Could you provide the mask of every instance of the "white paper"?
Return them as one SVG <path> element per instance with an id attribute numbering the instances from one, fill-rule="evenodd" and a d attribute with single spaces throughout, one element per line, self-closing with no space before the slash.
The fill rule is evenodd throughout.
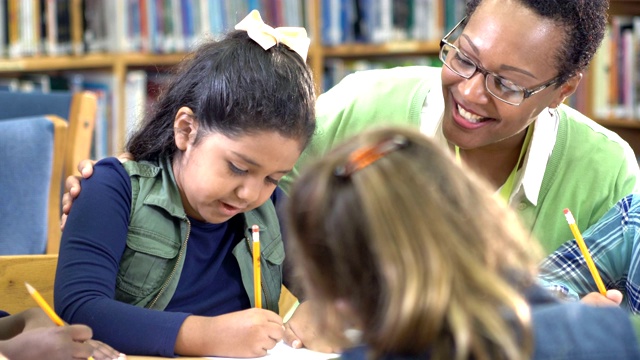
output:
<path id="1" fill-rule="evenodd" d="M 255 358 L 242 358 L 248 360 L 266 359 L 267 360 L 324 360 L 339 358 L 339 354 L 331 353 L 323 353 L 303 348 L 299 349 L 295 349 L 285 344 L 285 343 L 280 340 L 273 349 L 269 350 L 266 356 Z M 235 360 L 238 358 L 214 357 L 207 357 L 207 359 L 222 360 Z"/>

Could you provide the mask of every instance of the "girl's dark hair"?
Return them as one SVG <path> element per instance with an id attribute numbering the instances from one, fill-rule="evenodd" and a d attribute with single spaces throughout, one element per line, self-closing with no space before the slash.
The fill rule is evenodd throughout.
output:
<path id="1" fill-rule="evenodd" d="M 566 33 L 562 44 L 560 44 L 559 51 L 554 55 L 558 68 L 559 84 L 563 83 L 578 72 L 586 68 L 600 45 L 604 35 L 607 22 L 607 13 L 609 6 L 608 0 L 518 0 L 522 5 L 543 17 L 551 19 L 561 28 L 565 29 Z M 472 15 L 483 0 L 468 0 L 467 5 L 467 19 Z"/>
<path id="2" fill-rule="evenodd" d="M 315 128 L 315 116 L 314 111 L 315 99 L 313 78 L 309 69 L 302 58 L 282 43 L 265 50 L 250 38 L 245 31 L 232 31 L 219 41 L 209 41 L 199 46 L 193 54 L 179 65 L 171 81 L 167 83 L 152 110 L 127 142 L 126 149 L 137 160 L 151 160 L 163 156 L 173 157 L 177 150 L 174 140 L 174 118 L 180 107 L 187 107 L 192 110 L 203 131 L 199 131 L 195 141 L 199 141 L 203 133 L 213 131 L 232 137 L 264 131 L 274 131 L 286 138 L 300 139 L 302 146 L 306 146 Z"/>

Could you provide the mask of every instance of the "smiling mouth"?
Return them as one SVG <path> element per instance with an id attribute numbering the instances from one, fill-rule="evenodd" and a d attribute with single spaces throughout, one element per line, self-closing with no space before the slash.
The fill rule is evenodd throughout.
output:
<path id="1" fill-rule="evenodd" d="M 470 112 L 461 107 L 459 104 L 456 104 L 457 109 L 460 116 L 467 121 L 474 124 L 481 123 L 481 122 L 489 120 L 490 118 L 480 116 L 476 114 Z"/>

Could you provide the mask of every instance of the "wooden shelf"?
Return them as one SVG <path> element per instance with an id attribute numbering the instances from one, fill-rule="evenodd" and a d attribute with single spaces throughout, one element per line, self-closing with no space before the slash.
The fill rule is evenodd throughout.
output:
<path id="1" fill-rule="evenodd" d="M 124 85 L 127 72 L 132 68 L 170 67 L 178 63 L 186 57 L 187 53 L 163 54 L 135 53 L 97 53 L 79 56 L 40 56 L 11 59 L 0 59 L 0 76 L 32 72 L 52 72 L 70 70 L 104 70 L 111 73 L 115 76 L 118 91 L 119 103 L 124 103 Z M 316 15 L 321 13 L 321 0 L 309 0 L 307 10 L 312 15 L 307 17 L 308 21 L 308 29 L 313 38 L 308 57 L 308 62 L 316 79 L 322 80 L 325 61 L 332 58 L 355 59 L 413 56 L 437 56 L 439 49 L 439 39 L 431 41 L 403 41 L 380 44 L 371 44 L 355 43 L 332 46 L 323 46 L 320 37 L 322 33 L 321 17 Z M 640 121 L 620 119 L 595 119 L 603 126 L 625 132 L 627 137 L 632 136 L 640 139 Z M 640 0 L 611 0 L 609 13 L 619 15 L 623 14 L 634 15 L 640 15 Z M 116 110 L 121 128 L 124 128 L 125 111 L 123 107 Z M 321 81 L 317 81 L 317 92 L 321 91 L 320 87 Z M 119 134 L 122 143 L 124 134 Z"/>
<path id="2" fill-rule="evenodd" d="M 7 72 L 25 72 L 48 71 L 69 70 L 107 68 L 121 65 L 126 67 L 135 66 L 171 66 L 181 61 L 187 53 L 161 54 L 127 53 L 128 54 L 110 54 L 100 53 L 77 56 L 65 56 L 49 57 L 45 56 L 14 59 L 0 59 L 0 73 Z"/>
<path id="3" fill-rule="evenodd" d="M 609 14 L 622 15 L 636 15 L 640 14 L 640 1 L 636 0 L 610 0 L 610 7 Z"/>
<path id="4" fill-rule="evenodd" d="M 633 119 L 623 119 L 613 118 L 611 119 L 595 119 L 595 121 L 602 125 L 606 127 L 616 127 L 634 129 L 640 129 L 640 121 Z M 640 132 L 639 135 L 640 137 Z"/>
<path id="5" fill-rule="evenodd" d="M 111 67 L 115 61 L 116 55 L 106 54 L 93 54 L 81 56 L 42 56 L 14 59 L 0 59 L 0 72 L 17 72 L 50 71 L 74 69 L 102 68 L 107 67 Z"/>
<path id="6" fill-rule="evenodd" d="M 339 57 L 343 58 L 356 57 L 373 57 L 396 56 L 434 54 L 438 54 L 439 50 L 439 41 L 424 42 L 416 41 L 405 41 L 403 42 L 396 42 L 381 44 L 364 44 L 356 43 L 333 46 L 327 46 L 323 48 L 323 53 L 324 57 Z"/>
<path id="7" fill-rule="evenodd" d="M 121 61 L 127 66 L 171 66 L 176 64 L 183 60 L 187 55 L 186 53 L 158 54 L 132 53 L 124 54 L 118 56 L 120 61 Z"/>

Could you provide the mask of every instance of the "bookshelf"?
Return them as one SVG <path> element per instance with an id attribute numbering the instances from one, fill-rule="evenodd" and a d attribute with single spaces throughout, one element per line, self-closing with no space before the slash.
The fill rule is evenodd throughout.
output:
<path id="1" fill-rule="evenodd" d="M 19 76 L 29 73 L 44 73 L 53 74 L 61 72 L 87 70 L 100 71 L 114 75 L 114 95 L 118 97 L 116 103 L 125 104 L 125 85 L 127 72 L 132 69 L 153 67 L 162 70 L 174 65 L 184 58 L 185 53 L 163 54 L 154 54 L 132 53 L 130 54 L 96 54 L 43 57 L 8 59 L 0 59 L 0 76 Z M 120 107 L 113 110 L 117 112 L 116 118 L 118 122 L 117 128 L 126 129 L 125 108 Z M 122 149 L 125 133 L 121 131 L 115 134 L 114 141 L 118 144 L 117 148 Z"/>
<path id="2" fill-rule="evenodd" d="M 452 22 L 461 17 L 465 7 L 465 0 L 356 0 L 351 2 L 354 8 L 345 9 L 345 1 L 335 0 L 312 0 L 313 5 L 311 9 L 316 15 L 308 18 L 317 19 L 311 32 L 316 35 L 312 45 L 314 58 L 311 62 L 320 93 L 328 89 L 349 73 L 363 69 L 411 65 L 441 65 L 437 57 L 439 50 L 439 42 L 448 24 L 447 19 Z"/>
<path id="3" fill-rule="evenodd" d="M 572 106 L 604 126 L 616 132 L 630 144 L 636 154 L 640 159 L 640 108 L 635 104 L 640 104 L 640 63 L 637 56 L 640 49 L 640 0 L 611 0 L 609 12 L 609 28 L 601 47 L 592 61 L 578 90 L 570 102 Z M 626 46 L 634 50 L 628 50 L 631 56 L 632 61 L 624 60 L 625 52 L 622 48 L 621 23 L 628 29 L 633 29 L 629 34 Z"/>
<path id="4" fill-rule="evenodd" d="M 131 101 L 128 90 L 130 75 L 142 70 L 152 75 L 163 75 L 183 59 L 202 36 L 215 37 L 232 27 L 254 8 L 258 8 L 266 22 L 277 26 L 313 26 L 314 19 L 304 17 L 305 13 L 316 13 L 311 9 L 315 3 L 307 0 L 281 0 L 270 2 L 258 0 L 12 0 L 0 0 L 0 88 L 7 85 L 1 83 L 3 79 L 21 81 L 25 77 L 37 76 L 66 77 L 69 89 L 74 90 L 73 75 L 83 75 L 95 91 L 97 83 L 106 79 L 108 83 L 109 98 L 105 101 L 108 108 L 103 132 L 109 132 L 109 149 L 96 157 L 118 154 L 122 151 L 130 121 L 131 110 L 127 100 Z M 33 45 L 33 33 L 40 41 Z M 32 33 L 26 39 L 22 37 L 26 33 Z"/>
<path id="5" fill-rule="evenodd" d="M 438 65 L 439 40 L 447 29 L 461 17 L 464 10 L 464 0 L 353 0 L 353 4 L 367 4 L 380 11 L 403 12 L 402 4 L 413 4 L 411 10 L 419 9 L 416 4 L 422 4 L 433 17 L 385 18 L 380 26 L 393 27 L 395 22 L 427 24 L 428 33 L 419 32 L 415 29 L 399 36 L 397 31 L 387 31 L 393 35 L 386 38 L 377 33 L 367 35 L 343 33 L 336 35 L 336 25 L 328 26 L 330 16 L 346 16 L 333 8 L 346 2 L 339 0 L 280 0 L 269 3 L 280 3 L 281 8 L 274 8 L 259 0 L 62 0 L 33 0 L 32 3 L 40 3 L 44 12 L 47 2 L 66 3 L 73 19 L 70 23 L 69 35 L 76 42 L 83 38 L 88 20 L 78 21 L 82 6 L 106 6 L 105 12 L 110 14 L 133 13 L 137 4 L 161 3 L 192 7 L 187 12 L 193 16 L 200 15 L 195 24 L 209 24 L 210 32 L 215 34 L 214 27 L 228 29 L 257 4 L 265 21 L 276 26 L 289 25 L 306 27 L 312 39 L 308 61 L 316 79 L 318 93 L 323 92 L 348 73 L 369 66 L 392 66 L 414 64 Z M 103 45 L 106 50 L 96 52 L 80 51 L 78 46 L 71 46 L 66 54 L 48 55 L 46 43 L 42 47 L 42 51 L 22 56 L 10 56 L 7 47 L 4 53 L 0 49 L 0 78 L 37 74 L 67 74 L 71 72 L 95 72 L 112 76 L 114 98 L 110 129 L 116 129 L 112 141 L 111 154 L 119 153 L 125 141 L 129 112 L 124 105 L 127 100 L 127 75 L 133 71 L 144 70 L 154 73 L 162 73 L 183 59 L 186 53 L 176 46 L 171 49 L 145 50 L 144 40 L 134 40 L 132 44 L 123 34 L 125 30 L 117 32 L 111 30 L 109 39 L 118 45 Z M 593 75 L 588 73 L 581 85 L 582 90 L 572 97 L 578 98 L 572 106 L 609 128 L 617 132 L 631 144 L 636 153 L 640 154 L 640 121 L 609 116 L 603 117 L 595 116 L 592 105 L 597 97 L 593 90 L 596 86 Z M 640 15 L 640 0 L 611 0 L 610 11 L 612 15 Z M 214 14 L 213 3 L 234 7 L 225 20 L 214 26 L 213 16 L 207 20 L 205 14 Z M 287 20 L 283 9 L 293 10 L 302 16 L 294 21 Z M 123 26 L 122 15 L 112 16 L 114 20 L 107 23 L 111 27 Z M 7 34 L 9 26 L 0 26 L 0 42 Z M 0 4 L 0 23 L 9 16 Z M 8 0 L 0 3 L 14 3 L 22 0 Z M 333 75 L 333 81 L 325 80 Z M 277 15 L 277 9 L 284 12 Z M 208 6 L 208 11 L 202 12 Z"/>

